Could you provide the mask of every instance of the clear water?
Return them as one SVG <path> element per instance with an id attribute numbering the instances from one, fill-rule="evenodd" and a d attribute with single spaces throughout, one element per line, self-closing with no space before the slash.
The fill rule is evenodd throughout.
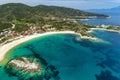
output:
<path id="1" fill-rule="evenodd" d="M 19 45 L 8 52 L 8 54 L 5 59 L 6 59 L 2 65 L 1 63 L 0 74 L 0 80 L 18 80 L 17 77 L 8 76 L 6 72 L 4 70 L 4 64 L 6 64 L 8 61 L 14 58 L 22 56 L 27 56 L 32 55 L 36 53 L 40 55 L 43 58 L 50 64 L 54 65 L 57 69 L 59 72 L 59 76 L 61 79 L 59 80 L 120 80 L 120 38 L 120 34 L 115 32 L 109 32 L 102 30 L 96 30 L 90 34 L 93 35 L 99 38 L 104 40 L 106 42 L 96 42 L 89 40 L 85 40 L 79 39 L 81 40 L 76 39 L 79 37 L 77 35 L 69 34 L 57 34 L 45 36 L 38 38 L 32 40 Z M 3 76 L 4 74 L 4 78 Z"/>

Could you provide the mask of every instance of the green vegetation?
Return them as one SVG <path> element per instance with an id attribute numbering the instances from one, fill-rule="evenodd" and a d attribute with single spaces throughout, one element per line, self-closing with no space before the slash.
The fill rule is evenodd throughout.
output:
<path id="1" fill-rule="evenodd" d="M 62 7 L 50 6 L 40 5 L 33 7 L 26 5 L 18 3 L 10 3 L 8 4 L 0 5 L 0 19 L 1 21 L 5 21 L 20 20 L 27 20 L 27 21 L 29 20 L 35 22 L 36 20 L 40 20 L 39 19 L 44 17 L 45 18 L 69 18 L 67 19 L 72 18 L 88 18 L 93 16 L 93 17 L 97 16 L 95 17 L 108 17 L 108 16 L 100 14 L 91 13 L 82 11 L 80 10 L 68 8 Z"/>
<path id="2" fill-rule="evenodd" d="M 16 32 L 20 32 L 29 30 L 28 26 L 25 24 L 14 24 L 17 26 L 13 29 L 12 30 Z"/>
<path id="3" fill-rule="evenodd" d="M 11 23 L 1 22 L 0 23 L 0 32 L 4 30 L 5 29 L 7 29 L 11 27 L 12 26 Z"/>
<path id="4" fill-rule="evenodd" d="M 112 30 L 120 30 L 120 27 L 108 26 L 110 27 L 105 28 L 107 29 Z"/>
<path id="5" fill-rule="evenodd" d="M 90 30 L 90 28 L 96 28 L 96 26 L 93 26 L 82 24 L 77 23 L 73 21 L 73 19 L 78 18 L 88 18 L 92 16 L 95 17 L 106 17 L 108 16 L 99 14 L 91 13 L 90 13 L 79 10 L 69 8 L 61 7 L 51 6 L 47 6 L 41 5 L 33 7 L 18 3 L 10 3 L 8 4 L 0 5 L 0 43 L 5 43 L 9 42 L 11 38 L 13 39 L 17 36 L 23 36 L 32 34 L 37 33 L 41 33 L 51 31 L 64 31 L 68 30 L 70 31 L 74 31 L 81 34 L 85 36 L 89 36 L 89 34 L 90 33 L 86 32 Z M 113 29 L 117 30 L 118 28 L 111 27 L 107 27 L 107 29 Z M 120 28 L 119 29 L 120 31 Z"/>

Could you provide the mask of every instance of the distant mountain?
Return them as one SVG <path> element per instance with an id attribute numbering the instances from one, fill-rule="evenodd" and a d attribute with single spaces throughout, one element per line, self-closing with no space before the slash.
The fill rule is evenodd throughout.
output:
<path id="1" fill-rule="evenodd" d="M 104 14 L 102 13 L 106 14 L 115 13 L 116 14 L 120 14 L 120 6 L 116 7 L 107 9 L 95 9 L 85 10 L 91 12 L 99 13 Z"/>
<path id="2" fill-rule="evenodd" d="M 7 3 L 9 4 L 0 5 L 0 20 L 4 20 L 8 21 L 6 20 L 22 19 L 38 19 L 42 17 L 52 17 L 67 18 L 83 18 L 87 16 L 91 16 L 102 17 L 109 17 L 106 15 L 93 13 L 87 12 L 80 10 L 69 8 L 62 7 L 50 6 L 41 5 L 35 6 L 34 7 L 19 3 Z"/>
<path id="3" fill-rule="evenodd" d="M 108 10 L 110 11 L 113 12 L 111 11 L 118 12 L 120 13 L 120 6 L 117 7 L 115 7 Z"/>

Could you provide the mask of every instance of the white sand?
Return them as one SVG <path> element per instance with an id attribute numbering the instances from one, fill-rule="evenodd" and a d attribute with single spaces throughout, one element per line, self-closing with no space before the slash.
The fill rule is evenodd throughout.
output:
<path id="1" fill-rule="evenodd" d="M 73 31 L 58 31 L 56 32 L 49 32 L 38 34 L 29 35 L 21 38 L 17 40 L 15 40 L 9 43 L 5 44 L 2 46 L 0 46 L 0 60 L 1 62 L 4 58 L 7 52 L 14 47 L 22 43 L 32 39 L 35 38 L 47 35 L 54 34 L 66 34 L 64 33 L 76 34 L 80 35 L 80 38 L 84 39 L 88 39 L 98 42 L 102 41 L 102 40 L 95 37 L 82 36 L 81 34 L 77 33 L 76 33 Z"/>
<path id="2" fill-rule="evenodd" d="M 60 34 L 69 33 L 74 34 L 76 32 L 72 31 L 61 31 L 57 32 L 48 32 L 40 34 L 37 34 L 26 36 L 17 40 L 15 40 L 2 46 L 0 46 L 0 60 L 1 62 L 4 58 L 7 52 L 14 47 L 22 43 L 32 39 L 35 38 L 47 35 L 54 34 Z"/>

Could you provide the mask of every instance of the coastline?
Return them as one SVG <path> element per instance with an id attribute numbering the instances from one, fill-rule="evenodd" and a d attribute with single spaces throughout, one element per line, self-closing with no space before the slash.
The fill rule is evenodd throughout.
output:
<path id="1" fill-rule="evenodd" d="M 103 41 L 100 39 L 95 37 L 87 36 L 83 36 L 79 33 L 77 33 L 73 31 L 55 31 L 53 32 L 48 32 L 36 34 L 30 35 L 25 36 L 18 39 L 12 41 L 8 43 L 1 46 L 0 47 L 0 61 L 1 63 L 3 59 L 4 61 L 4 58 L 8 51 L 18 45 L 27 41 L 31 40 L 35 38 L 44 36 L 48 35 L 57 34 L 73 34 L 80 35 L 78 36 L 82 39 L 86 39 L 98 42 Z M 92 31 L 91 29 L 90 33 Z"/>
<path id="2" fill-rule="evenodd" d="M 75 34 L 75 32 L 73 31 L 57 31 L 55 32 L 48 32 L 44 33 L 36 34 L 25 36 L 21 38 L 8 43 L 3 45 L 4 46 L 0 46 L 0 63 L 2 61 L 9 50 L 18 45 L 24 42 L 31 40 L 35 38 L 44 36 L 54 34 L 64 34 L 68 33 L 71 34 Z"/>
<path id="3" fill-rule="evenodd" d="M 100 28 L 89 28 L 92 30 L 88 31 L 89 33 L 93 31 L 94 30 L 105 30 L 111 32 L 116 32 L 120 33 L 120 31 L 110 29 Z"/>

